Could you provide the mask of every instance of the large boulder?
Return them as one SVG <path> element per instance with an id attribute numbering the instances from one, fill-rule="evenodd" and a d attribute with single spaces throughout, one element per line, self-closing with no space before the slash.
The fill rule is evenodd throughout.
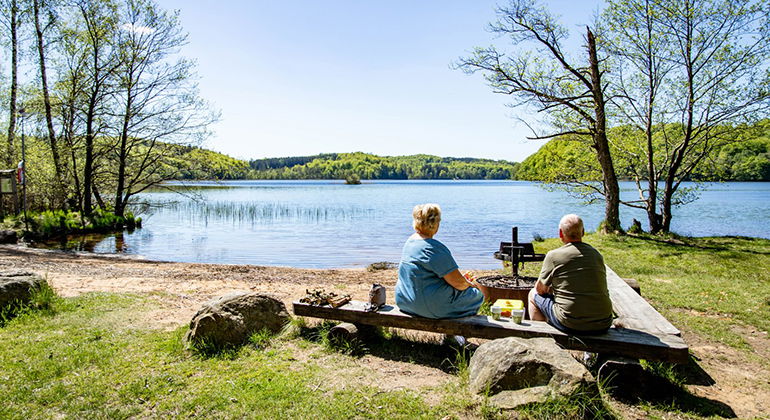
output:
<path id="1" fill-rule="evenodd" d="M 532 338 L 526 339 L 513 337 L 486 342 L 479 347 L 471 358 L 469 369 L 469 385 L 472 392 L 477 393 L 489 392 L 491 402 L 498 407 L 504 409 L 513 409 L 521 405 L 544 401 L 549 398 L 569 395 L 582 386 L 595 382 L 589 371 L 565 350 L 561 348 L 550 338 Z"/>
<path id="2" fill-rule="evenodd" d="M 0 230 L 0 244 L 16 244 L 18 241 L 18 237 L 16 231 L 12 230 Z"/>
<path id="3" fill-rule="evenodd" d="M 0 310 L 10 306 L 17 306 L 29 303 L 34 292 L 45 284 L 45 280 L 37 274 L 31 272 L 17 271 L 5 271 L 0 273 Z"/>
<path id="4" fill-rule="evenodd" d="M 289 319 L 289 315 L 284 304 L 276 298 L 264 294 L 241 292 L 235 292 L 214 299 L 204 304 L 191 320 L 190 329 L 184 338 L 189 342 L 197 344 L 201 343 L 216 348 L 240 345 L 247 341 L 252 334 L 265 329 L 271 332 L 279 332 Z"/>

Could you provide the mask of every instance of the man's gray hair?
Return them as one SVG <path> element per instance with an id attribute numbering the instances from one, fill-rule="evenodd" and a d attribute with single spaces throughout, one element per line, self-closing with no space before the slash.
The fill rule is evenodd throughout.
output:
<path id="1" fill-rule="evenodd" d="M 562 217 L 559 224 L 559 228 L 564 236 L 569 239 L 575 240 L 579 240 L 583 238 L 584 232 L 584 225 L 582 219 L 578 215 L 574 214 L 569 214 Z"/>

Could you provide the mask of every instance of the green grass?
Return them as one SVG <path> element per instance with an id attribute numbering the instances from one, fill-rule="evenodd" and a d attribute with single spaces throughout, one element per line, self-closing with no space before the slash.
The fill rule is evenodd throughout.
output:
<path id="1" fill-rule="evenodd" d="M 591 234 L 584 239 L 602 253 L 607 264 L 621 277 L 635 279 L 639 282 L 643 296 L 660 312 L 675 325 L 688 328 L 707 338 L 744 350 L 750 350 L 750 345 L 742 338 L 740 329 L 747 326 L 765 332 L 770 331 L 770 240 L 738 237 L 696 238 L 673 237 L 668 239 L 655 236 L 623 236 Z M 538 251 L 553 249 L 560 245 L 557 239 L 550 239 L 538 245 Z M 527 266 L 530 272 L 536 272 L 538 267 L 535 263 Z"/>
<path id="2" fill-rule="evenodd" d="M 578 389 L 571 395 L 563 397 L 554 398 L 544 403 L 529 404 L 518 410 L 519 417 L 523 419 L 598 419 L 607 420 L 617 418 L 616 414 L 605 403 L 598 389 L 594 386 L 585 386 Z"/>
<path id="3" fill-rule="evenodd" d="M 446 407 L 430 407 L 416 393 L 402 391 L 382 392 L 374 386 L 336 387 L 326 385 L 337 367 L 349 356 L 329 352 L 321 344 L 302 340 L 311 352 L 333 360 L 329 363 L 298 362 L 295 355 L 297 339 L 287 340 L 260 332 L 254 335 L 246 347 L 213 357 L 200 356 L 186 350 L 182 343 L 185 327 L 167 332 L 142 327 L 136 315 L 153 303 L 148 298 L 126 295 L 93 294 L 73 299 L 61 299 L 55 303 L 55 311 L 25 313 L 9 321 L 0 331 L 0 393 L 4 400 L 0 408 L 0 418 L 44 418 L 59 417 L 116 418 L 157 416 L 163 417 L 294 418 L 311 414 L 318 418 L 440 418 L 450 413 Z"/>

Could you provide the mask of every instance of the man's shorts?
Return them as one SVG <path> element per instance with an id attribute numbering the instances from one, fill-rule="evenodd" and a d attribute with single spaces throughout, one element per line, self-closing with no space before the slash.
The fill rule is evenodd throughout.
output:
<path id="1" fill-rule="evenodd" d="M 595 331 L 583 331 L 571 329 L 562 325 L 558 320 L 553 310 L 554 300 L 554 296 L 551 294 L 542 295 L 535 293 L 534 302 L 543 315 L 546 317 L 548 323 L 557 329 L 563 332 L 574 335 L 595 335 L 604 334 L 607 330 Z"/>
<path id="2" fill-rule="evenodd" d="M 540 311 L 546 318 L 547 322 L 559 330 L 564 332 L 571 333 L 571 330 L 561 324 L 558 320 L 553 310 L 554 301 L 554 297 L 552 294 L 548 294 L 542 295 L 535 293 L 534 300 L 536 305 Z"/>

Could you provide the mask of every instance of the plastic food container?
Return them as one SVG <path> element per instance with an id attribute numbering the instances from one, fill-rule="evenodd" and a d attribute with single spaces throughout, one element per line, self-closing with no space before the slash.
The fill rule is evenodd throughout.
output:
<path id="1" fill-rule="evenodd" d="M 523 310 L 523 301 L 514 299 L 499 299 L 494 302 L 493 307 L 497 306 L 501 308 L 501 316 L 510 317 L 512 316 L 512 310 Z"/>
<path id="2" fill-rule="evenodd" d="M 524 314 L 524 309 L 513 309 L 511 313 L 511 318 L 513 322 L 517 324 L 521 324 Z"/>

